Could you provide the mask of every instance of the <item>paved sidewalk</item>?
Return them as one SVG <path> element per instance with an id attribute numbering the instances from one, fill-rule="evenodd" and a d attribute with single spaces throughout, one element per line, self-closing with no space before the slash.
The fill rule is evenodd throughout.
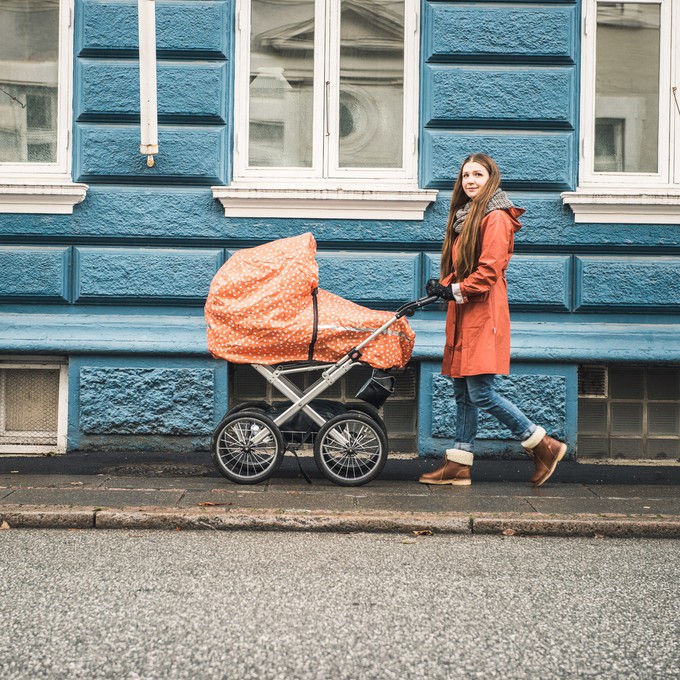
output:
<path id="1" fill-rule="evenodd" d="M 477 461 L 473 468 L 472 487 L 428 486 L 417 483 L 418 475 L 438 464 L 435 460 L 391 458 L 379 479 L 362 487 L 338 487 L 321 477 L 311 456 L 299 459 L 312 484 L 304 479 L 294 458 L 287 456 L 277 474 L 266 483 L 253 486 L 234 485 L 219 475 L 212 465 L 209 453 L 175 454 L 78 452 L 58 457 L 0 457 L 0 525 L 15 527 L 200 529 L 250 529 L 340 531 L 382 531 L 454 533 L 504 533 L 508 535 L 544 535 L 680 537 L 680 466 L 592 465 L 563 462 L 546 485 L 534 490 L 527 481 L 532 473 L 531 461 Z"/>

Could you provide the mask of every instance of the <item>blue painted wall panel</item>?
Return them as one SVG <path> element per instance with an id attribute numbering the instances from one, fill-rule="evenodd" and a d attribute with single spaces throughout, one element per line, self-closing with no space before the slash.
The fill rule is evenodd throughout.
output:
<path id="1" fill-rule="evenodd" d="M 138 448 L 163 451 L 169 459 L 182 456 L 185 451 L 209 448 L 212 423 L 222 417 L 227 403 L 227 362 L 209 359 L 173 358 L 167 356 L 118 358 L 105 356 L 74 356 L 69 359 L 69 397 L 68 449 L 131 450 Z"/>
<path id="2" fill-rule="evenodd" d="M 317 259 L 319 266 L 319 284 L 321 288 L 362 304 L 377 303 L 383 306 L 397 306 L 401 303 L 418 297 L 419 267 L 419 255 L 410 253 L 396 253 L 318 252 Z"/>
<path id="3" fill-rule="evenodd" d="M 497 376 L 496 387 L 499 393 L 513 403 L 533 421 L 560 438 L 565 437 L 565 411 L 566 403 L 565 385 L 566 381 L 564 376 L 545 375 Z M 452 379 L 434 372 L 431 377 L 432 405 L 432 437 L 453 440 L 455 436 L 456 408 Z M 480 422 L 479 439 L 513 439 L 512 433 L 488 413 L 480 412 Z"/>
<path id="4" fill-rule="evenodd" d="M 123 182 L 168 183 L 174 181 L 186 184 L 223 184 L 225 180 L 226 133 L 224 127 L 181 127 L 159 126 L 159 150 L 154 167 L 148 169 L 145 156 L 139 153 L 140 130 L 138 126 L 129 125 L 111 126 L 79 123 L 76 127 L 76 166 L 75 173 L 79 181 L 92 182 Z"/>
<path id="5" fill-rule="evenodd" d="M 153 240 L 170 239 L 180 242 L 232 241 L 257 243 L 311 231 L 319 242 L 347 243 L 349 247 L 358 242 L 381 245 L 398 244 L 400 248 L 423 243 L 428 250 L 443 240 L 451 189 L 441 189 L 437 202 L 428 209 L 424 220 L 400 221 L 397 227 L 389 221 L 247 218 L 226 218 L 219 202 L 213 199 L 210 187 L 127 186 L 91 185 L 84 202 L 75 208 L 73 215 L 39 215 L 5 214 L 0 218 L 0 237 L 15 239 L 56 238 L 67 240 L 78 238 Z M 569 248 L 579 246 L 605 251 L 612 248 L 661 248 L 675 250 L 680 249 L 680 231 L 676 225 L 600 224 L 575 224 L 570 209 L 564 206 L 557 192 L 510 191 L 509 195 L 515 204 L 528 210 L 521 218 L 523 227 L 516 236 L 518 246 L 528 245 L 535 249 Z"/>
<path id="6" fill-rule="evenodd" d="M 157 2 L 156 7 L 156 21 L 157 49 L 161 52 L 204 52 L 227 57 L 229 49 L 227 41 L 229 34 L 230 2 L 202 0 L 178 2 Z M 125 51 L 138 51 L 137 1 L 132 0 L 78 0 L 76 27 L 77 31 L 76 54 L 81 52 L 90 53 L 110 50 Z"/>
<path id="7" fill-rule="evenodd" d="M 572 61 L 575 57 L 576 36 L 578 29 L 577 6 L 537 6 L 529 5 L 522 7 L 489 6 L 479 3 L 454 3 L 426 2 L 425 6 L 424 31 L 425 54 L 427 59 L 449 59 L 453 58 L 473 60 L 483 57 L 501 59 L 523 58 L 540 59 L 544 61 Z"/>
<path id="8" fill-rule="evenodd" d="M 452 188 L 461 163 L 471 153 L 486 153 L 494 158 L 498 163 L 505 185 L 524 190 L 533 189 L 555 189 L 566 190 L 575 186 L 576 171 L 573 153 L 575 141 L 574 133 L 564 132 L 547 133 L 541 132 L 493 132 L 481 133 L 426 130 L 422 142 L 424 169 L 424 186 L 439 188 Z"/>
<path id="9" fill-rule="evenodd" d="M 515 254 L 512 258 L 507 273 L 509 303 L 513 309 L 532 308 L 549 308 L 558 311 L 568 311 L 570 307 L 571 293 L 571 260 L 570 256 L 532 255 Z M 440 254 L 428 253 L 425 257 L 424 275 L 423 280 L 439 276 L 440 266 Z"/>
<path id="10" fill-rule="evenodd" d="M 0 246 L 0 300 L 11 301 L 67 301 L 69 297 L 70 248 L 57 247 Z"/>
<path id="11" fill-rule="evenodd" d="M 567 256 L 531 255 L 515 255 L 511 260 L 507 273 L 509 302 L 514 309 L 541 307 L 549 308 L 561 311 L 568 311 L 570 307 L 571 293 L 571 258 Z"/>
<path id="12" fill-rule="evenodd" d="M 76 269 L 76 302 L 136 300 L 144 299 L 149 301 L 166 299 L 204 304 L 211 280 L 223 262 L 223 252 L 219 250 L 184 250 L 137 248 L 98 248 L 78 247 L 76 251 L 75 263 Z"/>
<path id="13" fill-rule="evenodd" d="M 577 367 L 564 364 L 512 364 L 510 375 L 497 378 L 496 384 L 497 390 L 518 406 L 531 420 L 544 427 L 549 433 L 566 441 L 572 450 L 576 442 L 577 414 Z M 419 391 L 420 395 L 419 414 L 420 433 L 419 440 L 419 451 L 421 455 L 441 455 L 445 449 L 453 445 L 455 437 L 455 418 L 456 408 L 451 379 L 441 375 L 439 363 L 422 362 L 421 367 Z M 483 458 L 501 455 L 523 458 L 524 454 L 518 441 L 512 439 L 510 432 L 487 414 L 480 416 L 479 440 L 474 452 L 476 457 Z"/>
<path id="14" fill-rule="evenodd" d="M 577 287 L 576 302 L 579 309 L 583 310 L 604 308 L 646 312 L 653 310 L 676 311 L 680 309 L 680 256 L 672 257 L 624 257 L 580 256 L 576 258 Z"/>
<path id="15" fill-rule="evenodd" d="M 453 122 L 457 125 L 478 121 L 487 125 L 538 126 L 573 128 L 575 124 L 577 99 L 576 94 L 576 71 L 573 67 L 559 68 L 494 68 L 481 66 L 477 68 L 430 65 L 425 68 L 424 90 L 429 94 L 424 99 L 424 124 L 429 125 Z"/>
<path id="16" fill-rule="evenodd" d="M 227 67 L 226 62 L 158 62 L 157 74 L 158 113 L 159 117 L 178 116 L 208 117 L 214 122 L 225 122 L 227 99 L 226 95 Z M 120 114 L 139 118 L 139 64 L 135 61 L 107 61 L 92 59 L 79 59 L 76 63 L 76 86 L 80 94 L 76 101 L 76 119 L 113 118 L 113 122 L 120 119 Z"/>
<path id="17" fill-rule="evenodd" d="M 80 371 L 80 425 L 83 433 L 111 435 L 122 434 L 173 435 L 208 435 L 212 432 L 213 410 L 213 390 L 214 374 L 210 368 L 104 367 L 83 367 Z"/>

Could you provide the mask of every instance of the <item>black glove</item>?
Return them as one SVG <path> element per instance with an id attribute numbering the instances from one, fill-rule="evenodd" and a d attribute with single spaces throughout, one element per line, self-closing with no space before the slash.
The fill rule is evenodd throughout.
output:
<path id="1" fill-rule="evenodd" d="M 425 288 L 428 296 L 436 296 L 444 300 L 453 300 L 454 297 L 452 289 L 450 285 L 446 286 L 442 285 L 438 280 L 433 278 L 427 281 Z"/>

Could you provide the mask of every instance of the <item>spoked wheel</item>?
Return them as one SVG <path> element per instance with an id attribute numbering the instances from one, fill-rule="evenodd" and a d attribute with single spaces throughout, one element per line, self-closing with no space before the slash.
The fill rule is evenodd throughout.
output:
<path id="1" fill-rule="evenodd" d="M 274 422 L 267 416 L 257 411 L 241 410 L 226 416 L 217 427 L 213 435 L 212 444 L 213 459 L 218 470 L 231 481 L 242 484 L 254 484 L 269 478 L 279 466 L 284 454 L 285 446 L 281 432 Z"/>
<path id="2" fill-rule="evenodd" d="M 380 411 L 370 404 L 362 402 L 354 403 L 347 403 L 347 411 L 357 411 L 366 415 L 377 423 L 381 428 L 386 439 L 388 438 L 387 429 L 385 423 L 379 412 Z"/>
<path id="3" fill-rule="evenodd" d="M 387 441 L 382 429 L 377 423 L 368 416 L 357 412 L 349 412 L 332 418 L 322 426 L 315 440 L 314 455 L 317 466 L 326 477 L 338 485 L 347 486 L 357 486 L 367 483 L 379 475 L 387 461 Z"/>

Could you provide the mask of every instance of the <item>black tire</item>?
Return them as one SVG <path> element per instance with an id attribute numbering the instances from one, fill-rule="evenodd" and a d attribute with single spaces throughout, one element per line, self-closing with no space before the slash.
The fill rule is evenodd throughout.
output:
<path id="1" fill-rule="evenodd" d="M 386 439 L 388 439 L 388 435 L 386 425 L 377 408 L 365 402 L 352 402 L 346 404 L 347 411 L 357 411 L 366 415 L 373 419 L 382 429 Z"/>
<path id="2" fill-rule="evenodd" d="M 359 486 L 367 483 L 379 475 L 387 461 L 387 441 L 382 428 L 370 417 L 362 413 L 352 411 L 332 418 L 323 425 L 315 439 L 314 450 L 315 462 L 324 476 L 336 484 L 343 486 Z M 333 436 L 337 434 L 347 442 L 341 445 Z"/>
<path id="3" fill-rule="evenodd" d="M 285 446 L 281 432 L 274 422 L 264 414 L 248 409 L 244 409 L 227 415 L 220 423 L 213 434 L 211 450 L 216 468 L 228 479 L 239 484 L 256 484 L 269 478 L 280 466 L 285 450 Z M 267 431 L 264 440 L 254 445 L 250 441 L 263 430 Z"/>
<path id="4" fill-rule="evenodd" d="M 266 402 L 254 401 L 249 401 L 240 403 L 231 408 L 225 415 L 225 417 L 234 413 L 244 410 L 254 411 L 262 413 L 266 413 L 270 406 Z"/>

